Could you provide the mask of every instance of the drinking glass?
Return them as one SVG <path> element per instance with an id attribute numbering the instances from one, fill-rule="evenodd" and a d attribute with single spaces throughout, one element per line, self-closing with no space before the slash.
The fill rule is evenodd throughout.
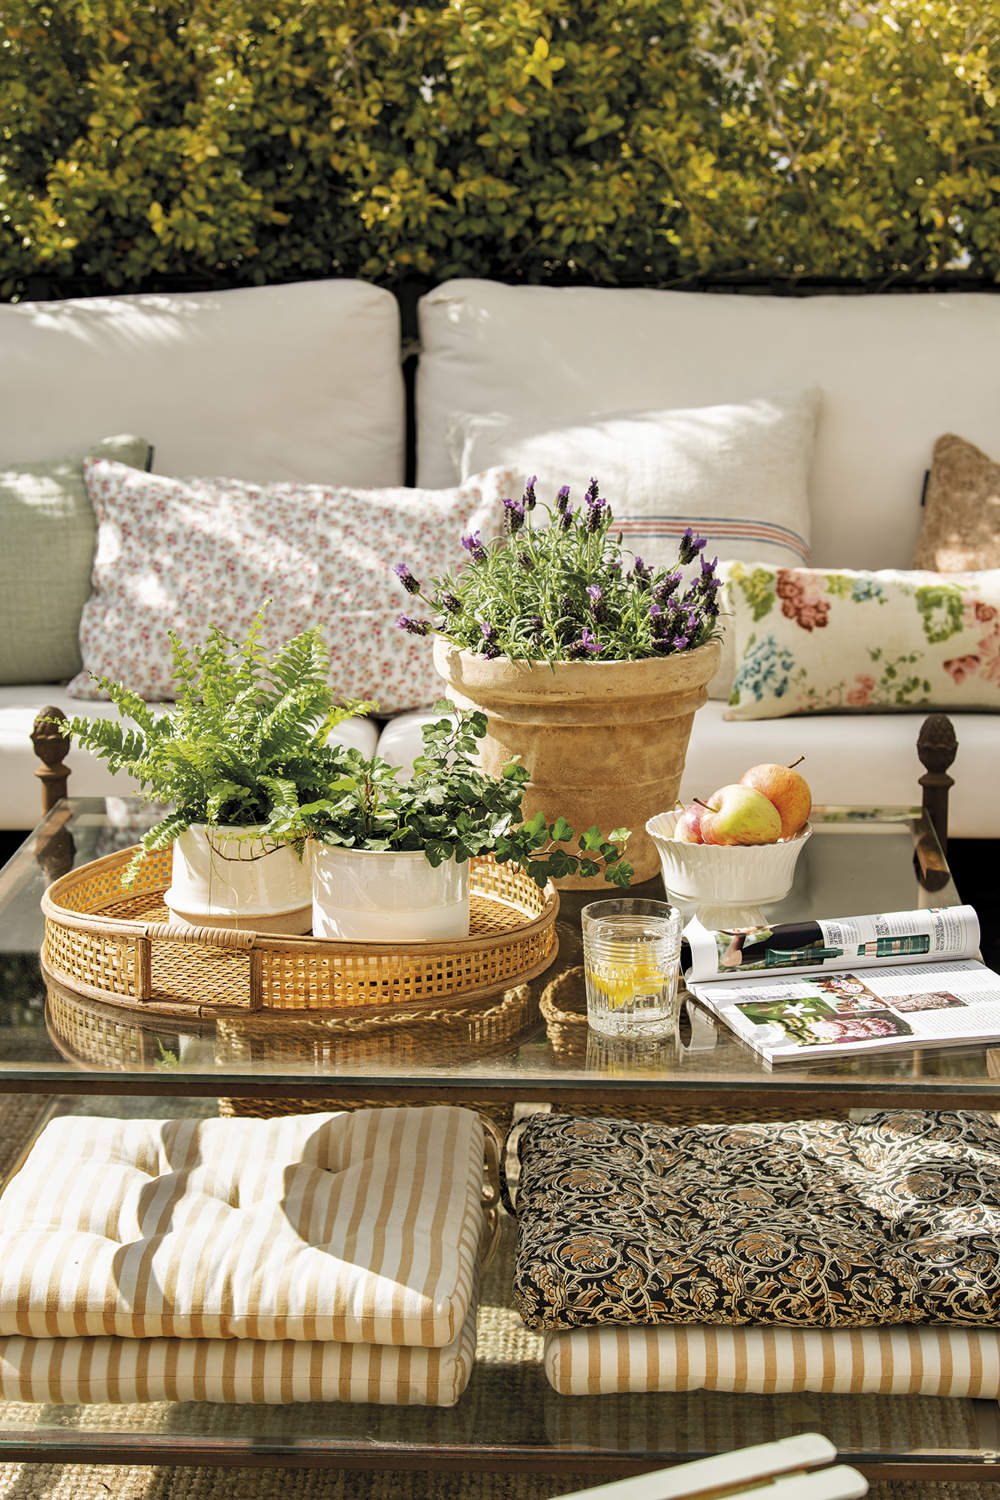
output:
<path id="1" fill-rule="evenodd" d="M 678 1023 L 678 977 L 682 915 L 677 908 L 662 902 L 633 898 L 626 898 L 590 903 L 581 910 L 588 1025 L 603 1035 L 624 1038 L 661 1038 L 674 1034 Z"/>

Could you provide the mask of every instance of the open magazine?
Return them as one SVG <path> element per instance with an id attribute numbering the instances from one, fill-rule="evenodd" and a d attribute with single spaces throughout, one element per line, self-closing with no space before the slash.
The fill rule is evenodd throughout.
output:
<path id="1" fill-rule="evenodd" d="M 689 992 L 769 1062 L 841 1056 L 860 1050 L 966 1043 L 1000 1039 L 1000 977 L 975 958 L 979 946 L 980 926 L 973 907 L 961 906 L 783 924 L 737 932 L 708 930 L 694 919 L 684 930 L 685 979 Z"/>

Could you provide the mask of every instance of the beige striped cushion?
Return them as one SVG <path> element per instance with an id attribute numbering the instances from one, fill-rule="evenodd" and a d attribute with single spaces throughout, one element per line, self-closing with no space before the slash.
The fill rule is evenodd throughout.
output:
<path id="1" fill-rule="evenodd" d="M 0 1399 L 59 1404 L 162 1401 L 189 1401 L 278 1403 L 340 1401 L 403 1405 L 453 1406 L 465 1388 L 472 1372 L 476 1343 L 476 1306 L 473 1298 L 456 1339 L 439 1347 L 393 1347 L 377 1344 L 322 1342 L 298 1340 L 135 1338 L 0 1339 Z"/>
<path id="2" fill-rule="evenodd" d="M 61 1118 L 49 1124 L 0 1200 L 0 1334 L 45 1338 L 113 1335 L 128 1338 L 253 1339 L 440 1346 L 455 1340 L 469 1310 L 482 1227 L 483 1129 L 475 1111 L 442 1106 L 291 1116 L 277 1119 L 129 1120 Z"/>
<path id="3" fill-rule="evenodd" d="M 544 1343 L 544 1369 L 550 1384 L 561 1394 L 704 1390 L 761 1393 L 805 1391 L 997 1398 L 1000 1394 L 1000 1330 L 941 1325 L 845 1329 L 806 1329 L 772 1326 L 661 1325 L 621 1327 L 607 1326 L 550 1333 Z"/>

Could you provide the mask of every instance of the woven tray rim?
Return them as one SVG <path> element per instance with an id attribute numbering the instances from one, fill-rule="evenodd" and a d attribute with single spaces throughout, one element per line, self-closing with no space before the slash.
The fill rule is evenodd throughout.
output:
<path id="1" fill-rule="evenodd" d="M 507 945 L 515 934 L 520 940 L 553 923 L 559 908 L 559 895 L 550 881 L 541 893 L 542 910 L 510 932 L 489 937 L 401 942 L 354 941 L 258 932 L 250 928 L 236 930 L 221 928 L 210 934 L 206 927 L 186 929 L 175 923 L 144 922 L 122 917 L 104 918 L 59 905 L 59 894 L 79 884 L 86 871 L 92 876 L 128 865 L 140 846 L 131 846 L 76 867 L 47 886 L 41 898 L 42 915 L 74 930 L 111 936 L 142 937 L 208 946 L 330 953 L 363 952 L 371 956 L 390 955 L 406 958 L 418 958 L 445 953 L 482 952 Z M 492 861 L 490 856 L 475 856 L 470 862 L 470 887 L 476 891 L 476 871 Z"/>

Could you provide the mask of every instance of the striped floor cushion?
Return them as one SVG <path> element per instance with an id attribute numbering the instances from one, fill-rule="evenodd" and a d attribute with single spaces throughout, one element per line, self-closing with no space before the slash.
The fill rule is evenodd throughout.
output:
<path id="1" fill-rule="evenodd" d="M 280 1343 L 428 1346 L 454 1346 L 469 1314 L 483 1230 L 483 1128 L 475 1111 L 444 1107 L 377 1109 L 265 1119 L 131 1120 L 67 1117 L 50 1122 L 0 1199 L 0 1335 L 47 1339 L 239 1339 Z"/>
<path id="2" fill-rule="evenodd" d="M 444 1346 L 394 1347 L 388 1345 L 304 1340 L 137 1338 L 0 1339 L 0 1399 L 61 1404 L 168 1401 L 203 1401 L 233 1403 L 353 1402 L 447 1407 L 455 1404 L 471 1377 L 476 1347 L 476 1306 L 473 1298 L 457 1337 Z"/>
<path id="3" fill-rule="evenodd" d="M 945 1397 L 1000 1398 L 1000 1330 L 926 1325 L 894 1328 L 812 1329 L 701 1326 L 611 1327 L 581 1329 L 547 1334 L 544 1349 L 544 1372 L 555 1391 L 567 1395 L 704 1390 L 769 1394 L 807 1391 L 845 1393 L 914 1394 Z"/>
<path id="4" fill-rule="evenodd" d="M 544 1332 L 602 1325 L 764 1325 L 840 1328 L 910 1324 L 1000 1325 L 1000 1128 L 981 1112 L 898 1111 L 877 1112 L 859 1121 L 833 1120 L 678 1126 L 556 1114 L 531 1115 L 519 1138 L 518 1239 L 514 1278 L 514 1304 L 528 1326 Z"/>

